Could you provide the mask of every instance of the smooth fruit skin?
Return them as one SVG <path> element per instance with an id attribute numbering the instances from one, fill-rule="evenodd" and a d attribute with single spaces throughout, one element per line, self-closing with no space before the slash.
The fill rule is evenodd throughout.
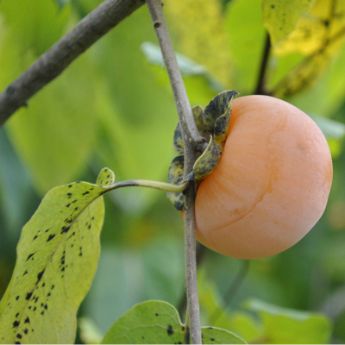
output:
<path id="1" fill-rule="evenodd" d="M 332 182 L 332 160 L 326 139 L 313 120 L 299 109 L 284 101 L 272 97 L 256 95 L 241 97 L 233 101 L 229 132 L 220 162 L 212 173 L 202 181 L 197 192 L 196 207 L 197 238 L 204 245 L 224 255 L 245 259 L 260 258 L 277 254 L 292 246 L 308 233 L 324 212 Z"/>

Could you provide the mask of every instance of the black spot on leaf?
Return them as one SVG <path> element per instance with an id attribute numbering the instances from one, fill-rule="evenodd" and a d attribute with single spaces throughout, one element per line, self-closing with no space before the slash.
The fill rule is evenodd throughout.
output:
<path id="1" fill-rule="evenodd" d="M 12 325 L 14 327 L 12 328 L 17 328 L 20 324 L 21 323 L 17 320 L 15 320 Z"/>
<path id="2" fill-rule="evenodd" d="M 45 269 L 42 270 L 42 271 L 37 274 L 37 283 L 39 283 L 43 276 L 45 271 Z"/>
<path id="3" fill-rule="evenodd" d="M 25 300 L 30 300 L 31 297 L 33 293 L 32 291 L 27 293 L 25 298 L 27 299 Z"/>
<path id="4" fill-rule="evenodd" d="M 33 259 L 33 257 L 35 253 L 31 253 L 27 256 L 26 261 L 27 261 L 31 259 Z"/>
<path id="5" fill-rule="evenodd" d="M 28 316 L 24 321 L 24 323 L 28 323 L 26 324 L 30 323 L 30 320 Z"/>
<path id="6" fill-rule="evenodd" d="M 170 336 L 174 334 L 174 330 L 172 326 L 173 325 L 168 324 L 170 325 L 168 325 L 166 330 L 168 335 Z"/>
<path id="7" fill-rule="evenodd" d="M 68 226 L 63 226 L 61 229 L 61 234 L 66 233 L 69 231 L 71 226 L 70 225 Z"/>

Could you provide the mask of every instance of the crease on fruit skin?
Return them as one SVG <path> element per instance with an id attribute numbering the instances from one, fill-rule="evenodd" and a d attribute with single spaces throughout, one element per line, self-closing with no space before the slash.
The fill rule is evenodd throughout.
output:
<path id="1" fill-rule="evenodd" d="M 264 184 L 262 189 L 249 208 L 242 210 L 242 212 L 236 216 L 234 214 L 239 213 L 236 208 L 232 213 L 235 216 L 234 219 L 221 225 L 214 229 L 215 232 L 218 232 L 245 218 L 264 200 L 267 195 L 272 193 L 273 189 L 273 185 L 274 177 L 278 170 L 276 167 L 276 157 L 273 157 L 273 151 L 270 147 L 267 151 L 270 152 L 269 164 L 266 171 L 269 171 L 269 175 L 265 184 Z M 279 131 L 283 130 L 286 125 L 286 117 L 284 117 L 279 125 L 277 123 L 277 127 L 273 129 L 269 135 L 268 146 L 271 147 L 273 144 L 273 140 L 272 140 L 274 136 L 279 135 Z"/>

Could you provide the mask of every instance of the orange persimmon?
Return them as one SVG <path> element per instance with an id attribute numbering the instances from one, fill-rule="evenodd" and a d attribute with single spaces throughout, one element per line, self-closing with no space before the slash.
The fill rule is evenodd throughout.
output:
<path id="1" fill-rule="evenodd" d="M 322 132 L 310 117 L 294 106 L 284 101 L 272 97 L 255 95 L 242 97 L 233 100 L 229 131 L 221 159 L 212 173 L 202 181 L 197 191 L 196 208 L 197 239 L 204 245 L 222 254 L 244 259 L 259 258 L 274 255 L 292 246 L 308 233 L 324 213 L 332 181 L 332 161 L 327 142 Z"/>

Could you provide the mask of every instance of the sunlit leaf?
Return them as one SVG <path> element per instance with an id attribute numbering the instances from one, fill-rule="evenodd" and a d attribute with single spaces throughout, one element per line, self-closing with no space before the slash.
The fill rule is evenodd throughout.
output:
<path id="1" fill-rule="evenodd" d="M 102 195 L 106 187 L 85 182 L 75 182 L 70 184 L 56 187 L 48 192 L 35 213 L 24 227 L 17 249 L 17 262 L 10 283 L 0 303 L 0 342 L 5 343 L 70 343 L 74 341 L 76 330 L 76 314 L 80 304 L 90 287 L 97 265 L 100 249 L 99 238 L 104 216 L 104 207 Z M 109 175 L 108 170 L 102 170 L 100 175 Z"/>
<path id="2" fill-rule="evenodd" d="M 224 20 L 221 5 L 218 0 L 210 0 L 203 2 L 201 7 L 199 0 L 186 0 L 184 1 L 167 1 L 164 7 L 176 45 L 176 50 L 184 54 L 203 66 L 205 66 L 216 79 L 226 86 L 229 84 L 231 77 L 231 60 L 228 48 L 228 35 L 224 28 Z"/>
<path id="3" fill-rule="evenodd" d="M 263 12 L 263 18 L 264 24 L 267 29 L 270 33 L 272 42 L 274 46 L 278 46 L 283 41 L 287 39 L 290 34 L 295 28 L 298 22 L 302 16 L 306 16 L 310 9 L 313 4 L 314 0 L 292 0 L 288 1 L 282 0 L 262 0 Z"/>
<path id="4" fill-rule="evenodd" d="M 291 23 L 288 19 L 291 14 L 297 15 L 296 8 L 301 8 L 300 15 L 295 27 L 285 39 L 275 40 L 274 33 L 278 32 L 281 25 L 279 19 L 272 15 L 272 19 L 276 18 L 275 29 L 269 28 L 274 45 L 276 54 L 284 54 L 298 51 L 306 55 L 313 53 L 328 46 L 328 55 L 335 53 L 343 40 L 344 34 L 339 35 L 340 32 L 344 31 L 345 25 L 345 14 L 344 16 L 345 4 L 343 1 L 335 0 L 317 0 L 311 1 L 307 0 L 299 1 L 283 1 L 277 0 L 281 8 L 284 8 L 285 17 L 287 18 L 286 23 Z M 277 2 L 270 0 L 266 3 Z M 294 8 L 289 8 L 291 6 Z"/>

